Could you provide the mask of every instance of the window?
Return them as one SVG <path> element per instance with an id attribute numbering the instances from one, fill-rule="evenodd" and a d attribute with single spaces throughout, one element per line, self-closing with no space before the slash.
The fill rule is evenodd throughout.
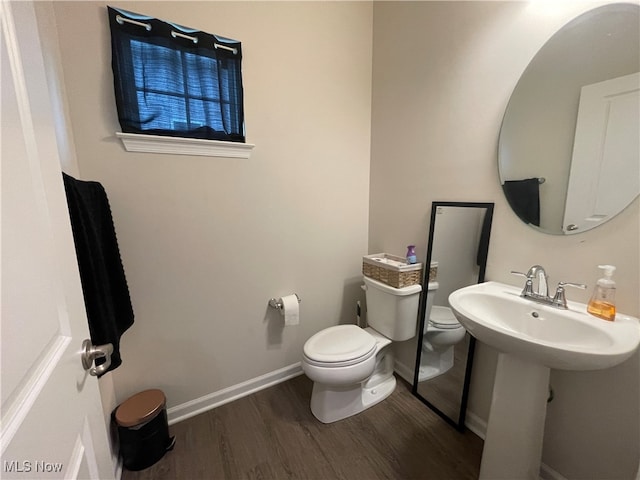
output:
<path id="1" fill-rule="evenodd" d="M 117 111 L 123 133 L 145 134 L 238 142 L 245 142 L 241 64 L 242 55 L 240 42 L 119 9 L 108 7 L 112 44 L 112 63 Z"/>

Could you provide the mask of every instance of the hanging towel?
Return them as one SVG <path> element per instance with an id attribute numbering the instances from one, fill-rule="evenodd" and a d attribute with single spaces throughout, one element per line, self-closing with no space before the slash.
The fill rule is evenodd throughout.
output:
<path id="1" fill-rule="evenodd" d="M 91 339 L 94 345 L 113 344 L 114 349 L 108 371 L 115 370 L 122 362 L 119 348 L 121 335 L 133 324 L 134 316 L 127 284 L 119 250 L 110 208 L 105 190 L 99 182 L 81 181 L 63 173 L 64 182 L 82 286 Z M 104 359 L 96 359 L 96 365 L 104 364 Z"/>
<path id="2" fill-rule="evenodd" d="M 522 180 L 504 181 L 503 188 L 506 196 L 515 213 L 526 223 L 532 224 L 536 226 L 540 226 L 540 211 L 539 188 L 540 183 L 538 178 L 530 178 Z"/>

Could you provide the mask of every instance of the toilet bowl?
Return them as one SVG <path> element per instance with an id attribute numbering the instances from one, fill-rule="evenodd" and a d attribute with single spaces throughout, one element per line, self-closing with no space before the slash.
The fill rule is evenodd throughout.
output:
<path id="1" fill-rule="evenodd" d="M 434 296 L 438 286 L 438 282 L 430 282 L 428 288 L 425 316 L 429 320 L 424 322 L 422 350 L 418 378 L 419 382 L 427 380 L 443 374 L 453 367 L 454 361 L 455 345 L 464 339 L 466 330 L 458 321 L 449 307 L 433 305 Z"/>
<path id="2" fill-rule="evenodd" d="M 458 321 L 449 307 L 437 306 L 433 306 L 430 315 L 423 343 L 424 348 L 435 351 L 447 349 L 461 341 L 464 337 L 466 330 Z"/>
<path id="3" fill-rule="evenodd" d="M 310 405 L 312 414 L 323 423 L 330 423 L 349 417 L 375 405 L 389 396 L 395 390 L 396 380 L 393 374 L 394 359 L 391 347 L 392 341 L 408 340 L 416 335 L 417 315 L 421 286 L 417 285 L 401 288 L 394 288 L 364 276 L 369 327 L 363 329 L 355 325 L 337 325 L 320 331 L 307 340 L 303 348 L 302 368 L 306 375 L 314 382 Z"/>

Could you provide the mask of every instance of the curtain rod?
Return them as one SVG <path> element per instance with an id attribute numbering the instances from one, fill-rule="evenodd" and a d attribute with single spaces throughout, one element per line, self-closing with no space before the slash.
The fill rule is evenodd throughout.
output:
<path id="1" fill-rule="evenodd" d="M 151 24 L 137 21 L 126 18 L 119 15 L 116 15 L 116 21 L 121 25 L 125 22 L 144 27 L 148 32 L 152 29 Z"/>
<path id="2" fill-rule="evenodd" d="M 128 23 L 143 27 L 148 31 L 151 31 L 152 27 L 151 24 L 129 19 L 120 15 L 116 15 L 116 20 L 119 24 Z M 172 30 L 171 34 L 173 38 L 179 37 L 187 39 L 192 41 L 197 44 L 199 39 L 197 37 L 188 35 Z M 214 47 L 217 49 L 223 49 L 229 51 L 236 55 L 238 52 L 237 48 L 230 47 L 222 44 L 214 43 Z"/>
<path id="3" fill-rule="evenodd" d="M 214 43 L 214 47 L 230 51 L 234 53 L 235 54 L 237 54 L 237 49 L 232 47 L 227 46 L 216 43 Z"/>
<path id="4" fill-rule="evenodd" d="M 198 42 L 198 38 L 197 37 L 188 35 L 178 32 L 172 30 L 170 35 L 174 38 L 179 37 L 184 38 L 190 40 L 195 44 L 199 43 Z"/>

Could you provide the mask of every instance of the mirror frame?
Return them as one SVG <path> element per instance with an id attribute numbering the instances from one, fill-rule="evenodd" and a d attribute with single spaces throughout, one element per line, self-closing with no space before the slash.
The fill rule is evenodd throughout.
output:
<path id="1" fill-rule="evenodd" d="M 467 332 L 469 336 L 469 343 L 459 413 L 456 419 L 450 417 L 439 409 L 426 398 L 418 392 L 418 381 L 422 348 L 426 303 L 428 291 L 429 273 L 431 263 L 435 232 L 435 224 L 438 207 L 455 207 L 478 208 L 486 209 L 485 221 L 492 223 L 494 208 L 495 203 L 436 201 L 432 203 L 428 244 L 422 283 L 423 287 L 418 313 L 418 338 L 412 390 L 412 394 L 420 400 L 448 423 L 461 432 L 465 431 L 465 421 L 469 390 L 475 350 L 476 339 Z M 484 260 L 479 269 L 477 283 L 485 282 L 486 263 L 491 233 L 490 227 L 485 248 L 482 254 Z"/>

